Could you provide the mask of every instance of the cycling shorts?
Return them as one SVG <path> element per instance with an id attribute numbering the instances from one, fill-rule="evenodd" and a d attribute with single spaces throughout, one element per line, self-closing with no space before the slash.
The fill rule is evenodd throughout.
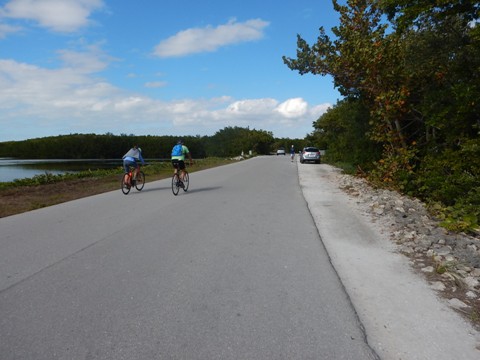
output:
<path id="1" fill-rule="evenodd" d="M 184 160 L 173 159 L 172 162 L 172 164 L 175 169 L 184 170 L 185 168 L 185 164 Z"/>
<path id="2" fill-rule="evenodd" d="M 136 169 L 139 168 L 139 163 L 138 165 L 136 161 L 127 160 L 124 160 L 123 163 L 123 165 L 125 173 L 128 173 L 130 171 L 130 167 L 132 167 Z"/>

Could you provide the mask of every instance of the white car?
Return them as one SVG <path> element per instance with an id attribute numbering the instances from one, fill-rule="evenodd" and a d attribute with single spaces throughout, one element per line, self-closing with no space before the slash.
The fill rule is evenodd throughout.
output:
<path id="1" fill-rule="evenodd" d="M 276 153 L 277 157 L 279 155 L 286 155 L 285 149 L 282 147 L 278 149 Z"/>
<path id="2" fill-rule="evenodd" d="M 321 163 L 320 162 L 320 152 L 318 148 L 314 147 L 305 147 L 302 151 L 300 155 L 300 161 L 301 163 L 310 162 L 308 161 L 314 162 L 317 164 Z"/>

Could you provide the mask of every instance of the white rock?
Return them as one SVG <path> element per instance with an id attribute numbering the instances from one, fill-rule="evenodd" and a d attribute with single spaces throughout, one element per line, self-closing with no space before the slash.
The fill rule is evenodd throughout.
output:
<path id="1" fill-rule="evenodd" d="M 402 235 L 403 231 L 394 231 L 393 234 L 395 237 L 400 237 Z"/>
<path id="2" fill-rule="evenodd" d="M 470 289 L 475 289 L 479 284 L 479 280 L 471 276 L 468 276 L 464 278 L 463 281 L 467 286 Z"/>
<path id="3" fill-rule="evenodd" d="M 445 256 L 445 260 L 448 262 L 452 263 L 456 261 L 454 260 L 456 260 L 454 256 L 450 255 L 446 255 L 448 256 Z"/>
<path id="4" fill-rule="evenodd" d="M 477 297 L 476 293 L 475 293 L 472 291 L 468 291 L 467 293 L 466 291 L 466 296 L 470 299 L 476 299 Z"/>
<path id="5" fill-rule="evenodd" d="M 480 277 L 480 268 L 475 268 L 471 271 L 470 275 L 476 277 Z"/>
<path id="6" fill-rule="evenodd" d="M 401 252 L 405 254 L 410 254 L 414 253 L 414 249 L 412 247 L 403 245 L 400 249 Z"/>
<path id="7" fill-rule="evenodd" d="M 413 231 L 406 233 L 405 236 L 406 239 L 414 239 L 416 236 L 417 235 L 415 231 Z"/>
<path id="8" fill-rule="evenodd" d="M 426 273 L 430 273 L 434 272 L 434 270 L 433 266 L 428 266 L 426 267 L 421 269 L 422 271 Z"/>
<path id="9" fill-rule="evenodd" d="M 436 251 L 437 255 L 445 256 L 450 254 L 452 249 L 450 247 L 446 246 L 445 246 L 440 249 L 439 249 Z"/>
<path id="10" fill-rule="evenodd" d="M 446 287 L 445 286 L 442 282 L 438 281 L 431 283 L 431 288 L 438 291 L 444 291 Z"/>
<path id="11" fill-rule="evenodd" d="M 448 300 L 448 302 L 453 308 L 460 309 L 468 308 L 469 306 L 460 300 L 456 298 L 451 298 L 453 299 Z"/>
<path id="12" fill-rule="evenodd" d="M 472 245 L 467 245 L 467 248 L 471 251 L 475 253 L 477 251 L 477 247 L 475 245 L 471 244 Z"/>

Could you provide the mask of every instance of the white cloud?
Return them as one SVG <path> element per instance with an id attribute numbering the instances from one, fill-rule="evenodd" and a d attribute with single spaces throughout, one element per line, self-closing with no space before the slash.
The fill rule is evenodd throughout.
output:
<path id="1" fill-rule="evenodd" d="M 314 106 L 309 109 L 309 112 L 315 120 L 316 120 L 330 108 L 332 107 L 332 104 L 328 103 L 323 104 Z"/>
<path id="2" fill-rule="evenodd" d="M 123 112 L 130 111 L 132 110 L 141 108 L 147 101 L 148 104 L 148 99 L 136 96 L 130 96 L 119 100 L 114 103 L 114 109 Z"/>
<path id="3" fill-rule="evenodd" d="M 110 61 L 114 59 L 105 55 L 99 50 L 95 47 L 90 47 L 87 52 L 83 52 L 67 50 L 61 50 L 57 52 L 66 67 L 70 68 L 75 69 L 76 72 L 89 73 L 93 73 L 101 71 L 105 69 Z"/>
<path id="4" fill-rule="evenodd" d="M 301 98 L 293 98 L 286 101 L 280 104 L 276 109 L 276 111 L 286 118 L 297 118 L 305 115 L 308 109 L 308 104 Z"/>
<path id="5" fill-rule="evenodd" d="M 2 9 L 2 15 L 7 18 L 27 20 L 32 20 L 36 22 L 41 26 L 59 32 L 72 32 L 77 30 L 82 27 L 86 26 L 89 22 L 89 17 L 92 12 L 104 6 L 103 0 L 10 0 Z"/>
<path id="6" fill-rule="evenodd" d="M 1 39 L 5 38 L 8 34 L 17 32 L 21 30 L 21 28 L 17 26 L 13 26 L 5 24 L 0 23 L 0 39 Z"/>
<path id="7" fill-rule="evenodd" d="M 193 28 L 181 31 L 175 35 L 167 39 L 162 41 L 155 47 L 154 54 L 160 57 L 176 57 L 203 52 L 212 52 L 223 46 L 261 39 L 264 35 L 262 30 L 270 24 L 260 19 L 252 19 L 239 24 L 236 20 L 231 20 L 226 24 L 215 27 L 208 26 L 204 28 Z"/>
<path id="8" fill-rule="evenodd" d="M 267 114 L 272 112 L 279 101 L 272 99 L 248 99 L 234 102 L 227 107 L 226 113 L 235 116 L 243 116 L 252 114 L 255 116 L 262 114 Z"/>
<path id="9" fill-rule="evenodd" d="M 80 67 L 64 67 L 56 69 L 48 69 L 11 60 L 0 60 L 0 109 L 9 109 L 13 118 L 24 118 L 25 112 L 55 118 L 59 109 L 81 110 L 87 107 L 93 106 L 95 102 L 106 97 L 110 97 L 116 92 L 115 88 L 99 79 L 95 79 L 88 70 L 97 69 L 99 65 L 93 66 L 87 61 L 87 65 Z M 84 60 L 89 58 L 88 54 L 84 54 Z M 92 59 L 90 63 L 97 64 Z M 65 115 L 60 111 L 61 116 Z"/>
<path id="10" fill-rule="evenodd" d="M 96 72 L 107 64 L 95 56 L 103 57 L 100 52 L 74 53 L 63 51 L 58 53 L 64 61 L 65 66 L 55 69 L 49 69 L 10 60 L 0 60 L 0 128 L 5 129 L 0 134 L 0 141 L 15 140 L 10 137 L 8 128 L 22 120 L 22 138 L 28 138 L 69 133 L 92 133 L 102 134 L 108 132 L 116 134 L 124 133 L 162 135 L 210 135 L 227 126 L 237 126 L 255 128 L 273 132 L 277 137 L 302 137 L 313 130 L 312 124 L 331 104 L 309 105 L 303 98 L 294 98 L 281 101 L 272 98 L 236 99 L 226 96 L 207 99 L 180 99 L 169 101 L 162 101 L 143 95 L 124 91 L 96 76 Z"/>

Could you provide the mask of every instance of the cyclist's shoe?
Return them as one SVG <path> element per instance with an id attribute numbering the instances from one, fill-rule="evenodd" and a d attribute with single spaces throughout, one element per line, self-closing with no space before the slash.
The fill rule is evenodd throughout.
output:
<path id="1" fill-rule="evenodd" d="M 180 186 L 183 190 L 184 187 L 184 184 L 181 180 L 179 183 L 179 188 Z"/>
<path id="2" fill-rule="evenodd" d="M 135 186 L 136 184 L 136 180 L 134 179 L 132 179 L 132 186 Z"/>

